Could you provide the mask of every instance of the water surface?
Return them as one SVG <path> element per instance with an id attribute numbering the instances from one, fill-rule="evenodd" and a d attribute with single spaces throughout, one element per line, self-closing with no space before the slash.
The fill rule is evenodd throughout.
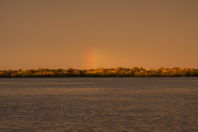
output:
<path id="1" fill-rule="evenodd" d="M 198 78 L 193 78 L 189 77 L 187 78 L 30 78 L 0 79 L 0 132 L 198 132 Z"/>

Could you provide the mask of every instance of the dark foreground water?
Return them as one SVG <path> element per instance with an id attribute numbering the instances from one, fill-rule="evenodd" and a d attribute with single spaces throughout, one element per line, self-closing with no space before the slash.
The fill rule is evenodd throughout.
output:
<path id="1" fill-rule="evenodd" d="M 198 78 L 192 78 L 187 78 L 58 78 L 32 79 L 28 78 L 24 79 L 0 79 L 0 132 L 198 132 Z"/>

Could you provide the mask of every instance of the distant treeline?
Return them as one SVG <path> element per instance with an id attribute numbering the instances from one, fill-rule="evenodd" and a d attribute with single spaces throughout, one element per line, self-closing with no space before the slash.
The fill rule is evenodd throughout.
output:
<path id="1" fill-rule="evenodd" d="M 0 70 L 0 76 L 1 78 L 6 77 L 6 78 L 23 77 L 193 77 L 198 76 L 198 68 L 177 68 L 179 67 L 171 68 L 167 68 L 151 69 L 147 70 L 147 69 L 137 67 L 129 68 L 124 68 L 118 67 L 120 68 L 112 68 L 106 69 L 102 68 L 94 69 L 88 69 L 84 70 L 76 69 L 69 68 L 71 69 L 42 69 L 18 70 Z"/>

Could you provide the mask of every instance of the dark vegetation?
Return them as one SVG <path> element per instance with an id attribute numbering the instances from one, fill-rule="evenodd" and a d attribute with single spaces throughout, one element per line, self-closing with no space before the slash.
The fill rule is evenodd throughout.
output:
<path id="1" fill-rule="evenodd" d="M 0 70 L 0 76 L 1 78 L 5 77 L 9 78 L 20 77 L 191 77 L 198 76 L 198 68 L 177 68 L 179 67 L 171 68 L 164 68 L 145 70 L 147 69 L 137 67 L 129 68 L 124 68 L 118 67 L 120 68 L 112 68 L 106 69 L 102 68 L 94 69 L 88 69 L 84 70 L 74 69 L 71 68 L 66 70 L 64 69 L 42 69 L 18 70 Z"/>

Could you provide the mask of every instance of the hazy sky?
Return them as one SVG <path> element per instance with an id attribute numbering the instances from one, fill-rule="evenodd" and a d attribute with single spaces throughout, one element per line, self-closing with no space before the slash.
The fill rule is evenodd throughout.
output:
<path id="1" fill-rule="evenodd" d="M 0 0 L 0 69 L 16 69 L 20 68 L 24 69 L 33 68 L 91 68 L 102 67 L 106 68 L 113 67 L 126 67 L 141 66 L 147 68 L 170 67 L 176 66 L 183 67 L 198 67 L 198 0 Z"/>

